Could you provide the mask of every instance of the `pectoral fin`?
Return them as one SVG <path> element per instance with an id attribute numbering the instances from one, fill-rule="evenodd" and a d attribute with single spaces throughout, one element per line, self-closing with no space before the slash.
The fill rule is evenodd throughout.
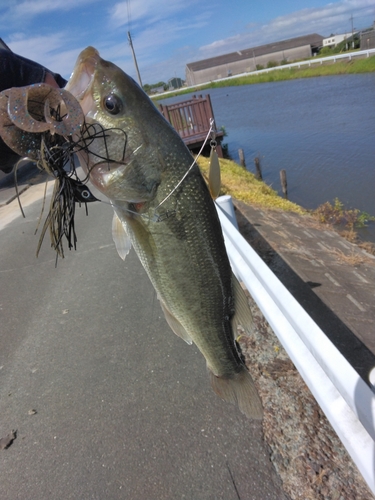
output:
<path id="1" fill-rule="evenodd" d="M 125 222 L 122 222 L 118 216 L 115 211 L 112 222 L 112 236 L 118 253 L 122 260 L 124 260 L 129 252 L 131 247 L 131 241 L 129 236 L 126 230 Z"/>
<path id="2" fill-rule="evenodd" d="M 191 345 L 192 341 L 189 335 L 179 321 L 172 314 L 167 308 L 160 298 L 159 300 L 167 322 L 174 333 L 185 341 L 187 344 Z"/>

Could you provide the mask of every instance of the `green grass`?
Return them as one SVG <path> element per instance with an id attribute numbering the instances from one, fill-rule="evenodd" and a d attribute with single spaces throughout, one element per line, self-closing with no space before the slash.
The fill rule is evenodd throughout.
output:
<path id="1" fill-rule="evenodd" d="M 272 82 L 314 77 L 347 74 L 358 74 L 362 73 L 375 72 L 375 55 L 367 58 L 354 59 L 350 61 L 347 60 L 334 63 L 328 62 L 322 65 L 314 62 L 311 67 L 304 66 L 300 68 L 282 68 L 257 75 L 249 74 L 245 76 L 217 82 L 210 82 L 203 86 L 197 87 L 196 92 L 206 89 L 233 86 Z M 175 95 L 179 95 L 192 92 L 192 88 L 186 90 L 178 91 L 172 94 L 168 94 L 168 97 Z M 161 95 L 152 98 L 156 100 L 165 98 L 165 96 Z"/>
<path id="2" fill-rule="evenodd" d="M 279 196 L 277 192 L 260 180 L 256 179 L 255 175 L 238 165 L 234 161 L 220 158 L 221 178 L 221 186 L 220 195 L 228 194 L 237 199 L 253 206 L 276 209 L 303 214 L 308 213 L 302 207 Z M 200 155 L 198 162 L 200 168 L 205 178 L 208 179 L 209 159 Z"/>

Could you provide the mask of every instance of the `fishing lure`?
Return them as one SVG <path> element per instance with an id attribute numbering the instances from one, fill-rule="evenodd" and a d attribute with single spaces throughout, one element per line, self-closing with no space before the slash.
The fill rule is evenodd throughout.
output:
<path id="1" fill-rule="evenodd" d="M 8 89 L 0 93 L 0 134 L 5 143 L 21 157 L 18 164 L 26 158 L 35 161 L 38 168 L 55 177 L 55 184 L 49 211 L 42 229 L 37 249 L 38 254 L 47 229 L 49 229 L 51 245 L 56 251 L 58 256 L 64 257 L 62 240 L 64 235 L 68 242 L 69 249 L 76 248 L 77 236 L 76 238 L 74 219 L 76 203 L 87 203 L 97 200 L 86 185 L 87 179 L 80 180 L 76 171 L 75 149 L 77 144 L 73 137 L 80 137 L 81 128 L 85 128 L 84 114 L 77 100 L 67 91 L 63 89 L 57 89 L 43 83 L 22 87 Z M 17 170 L 16 164 L 15 175 Z"/>
<path id="2" fill-rule="evenodd" d="M 5 90 L 0 93 L 0 134 L 5 143 L 14 151 L 22 157 L 26 157 L 38 161 L 40 157 L 42 134 L 49 133 L 52 137 L 56 134 L 62 137 L 70 136 L 79 131 L 84 121 L 84 115 L 82 109 L 76 99 L 67 90 L 54 88 L 44 83 L 40 83 L 24 87 L 17 87 Z"/>

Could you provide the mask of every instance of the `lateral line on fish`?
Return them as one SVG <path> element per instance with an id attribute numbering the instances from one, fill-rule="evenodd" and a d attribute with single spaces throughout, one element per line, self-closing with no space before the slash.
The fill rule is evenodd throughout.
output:
<path id="1" fill-rule="evenodd" d="M 108 201 L 102 200 L 98 198 L 97 201 L 112 206 L 113 208 L 117 208 L 119 209 L 143 218 L 149 221 L 156 222 L 161 222 L 171 217 L 176 214 L 176 210 L 169 210 L 161 214 L 158 214 L 154 213 L 153 217 L 148 216 L 150 215 L 139 213 L 137 212 L 128 208 L 124 208 L 123 206 L 118 205 L 115 203 Z"/>
<path id="2" fill-rule="evenodd" d="M 128 208 L 124 208 L 124 207 L 110 201 L 103 200 L 99 198 L 96 200 L 102 203 L 107 204 L 113 207 L 113 208 L 117 208 L 119 209 L 144 218 L 150 220 L 150 221 L 153 220 L 151 217 L 145 214 L 141 214 Z"/>

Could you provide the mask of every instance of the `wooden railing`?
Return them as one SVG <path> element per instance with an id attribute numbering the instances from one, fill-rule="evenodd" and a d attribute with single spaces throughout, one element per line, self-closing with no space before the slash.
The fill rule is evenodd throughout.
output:
<path id="1" fill-rule="evenodd" d="M 210 96 L 206 95 L 205 97 L 200 96 L 198 97 L 194 96 L 186 101 L 168 105 L 159 104 L 160 111 L 163 115 L 171 124 L 179 134 L 189 148 L 192 149 L 200 147 L 203 143 L 210 129 L 210 120 L 215 118 L 214 117 Z M 218 131 L 214 121 L 214 127 L 215 139 L 218 145 L 217 147 L 218 155 L 222 157 L 221 141 L 224 135 L 223 131 Z"/>

